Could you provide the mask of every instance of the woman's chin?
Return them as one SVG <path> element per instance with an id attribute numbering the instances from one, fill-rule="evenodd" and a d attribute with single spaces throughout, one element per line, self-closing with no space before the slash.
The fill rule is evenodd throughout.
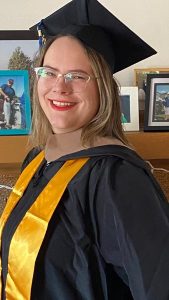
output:
<path id="1" fill-rule="evenodd" d="M 69 128 L 71 127 L 68 128 L 64 127 L 66 128 L 62 128 L 54 127 L 52 125 L 52 130 L 54 134 L 61 134 L 74 132 L 80 130 L 81 130 L 81 128 L 77 128 L 75 127 Z"/>
<path id="2" fill-rule="evenodd" d="M 68 133 L 74 131 L 74 129 L 68 128 L 64 127 L 66 128 L 61 128 L 52 126 L 52 131 L 56 134 Z"/>

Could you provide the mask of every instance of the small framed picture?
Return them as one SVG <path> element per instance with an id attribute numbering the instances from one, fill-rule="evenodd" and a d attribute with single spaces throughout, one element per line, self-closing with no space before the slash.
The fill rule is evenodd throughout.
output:
<path id="1" fill-rule="evenodd" d="M 138 131 L 139 129 L 139 119 L 138 100 L 138 88 L 136 87 L 121 87 L 120 95 L 121 105 L 121 118 L 124 130 L 127 131 Z"/>
<path id="2" fill-rule="evenodd" d="M 146 93 L 145 110 L 145 119 L 144 130 L 147 131 L 168 131 L 169 129 L 169 74 L 148 74 L 147 77 L 147 89 Z"/>
<path id="3" fill-rule="evenodd" d="M 145 106 L 146 89 L 147 87 L 147 75 L 150 74 L 164 74 L 168 73 L 169 75 L 169 68 L 144 68 L 140 69 L 134 69 L 134 85 L 137 86 L 138 86 L 138 92 L 139 106 L 139 110 L 144 110 Z"/>
<path id="4" fill-rule="evenodd" d="M 28 70 L 29 74 L 30 97 L 32 98 L 34 78 L 35 75 L 33 69 L 36 65 L 37 60 L 39 53 L 39 45 L 37 33 L 33 31 L 29 30 L 9 30 L 1 31 L 0 29 L 0 51 L 1 55 L 0 64 L 0 70 Z"/>
<path id="5" fill-rule="evenodd" d="M 29 76 L 27 70 L 1 70 L 0 73 L 0 135 L 26 135 L 30 133 L 31 119 L 30 93 L 29 92 Z"/>

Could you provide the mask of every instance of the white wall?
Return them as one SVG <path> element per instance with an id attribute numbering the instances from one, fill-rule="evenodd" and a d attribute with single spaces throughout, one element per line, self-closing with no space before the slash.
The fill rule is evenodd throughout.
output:
<path id="1" fill-rule="evenodd" d="M 159 67 L 169 67 L 169 0 L 100 0 L 99 2 L 109 9 L 110 11 L 156 50 L 158 54 L 139 63 L 116 74 L 116 77 L 122 86 L 129 86 L 133 85 L 134 77 L 133 69 L 136 68 Z M 7 1 L 1 1 L 0 18 L 0 30 L 15 30 L 28 29 L 39 21 L 55 11 L 63 5 L 69 2 L 69 1 L 64 0 L 9 0 Z"/>

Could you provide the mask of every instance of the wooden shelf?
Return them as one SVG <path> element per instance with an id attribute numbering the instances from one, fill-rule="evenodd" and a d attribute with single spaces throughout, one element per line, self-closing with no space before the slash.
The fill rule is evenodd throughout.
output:
<path id="1" fill-rule="evenodd" d="M 136 150 L 140 156 L 147 160 L 158 160 L 169 161 L 169 132 L 126 132 L 126 135 L 129 141 Z M 28 136 L 0 136 L 0 168 L 7 169 L 10 165 L 10 169 L 14 169 L 19 168 L 23 160 L 30 149 L 30 146 L 28 146 Z"/>
<path id="2" fill-rule="evenodd" d="M 28 136 L 0 136 L 0 164 L 4 164 L 4 166 L 7 164 L 14 165 L 21 164 L 21 163 L 28 152 L 30 148 L 28 145 Z"/>
<path id="3" fill-rule="evenodd" d="M 169 132 L 143 132 L 139 131 L 141 132 L 126 132 L 126 135 L 129 141 L 133 146 L 136 150 L 140 156 L 147 160 L 149 159 L 152 160 L 156 159 L 159 160 L 169 160 Z"/>

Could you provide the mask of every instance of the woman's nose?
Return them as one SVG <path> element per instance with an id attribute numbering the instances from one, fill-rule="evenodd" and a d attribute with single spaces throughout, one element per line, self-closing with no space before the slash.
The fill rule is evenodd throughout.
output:
<path id="1" fill-rule="evenodd" d="M 66 84 L 64 76 L 61 74 L 59 74 L 56 78 L 56 79 L 53 86 L 53 90 L 57 91 L 55 92 L 66 93 L 71 93 L 72 91 L 70 87 Z"/>

